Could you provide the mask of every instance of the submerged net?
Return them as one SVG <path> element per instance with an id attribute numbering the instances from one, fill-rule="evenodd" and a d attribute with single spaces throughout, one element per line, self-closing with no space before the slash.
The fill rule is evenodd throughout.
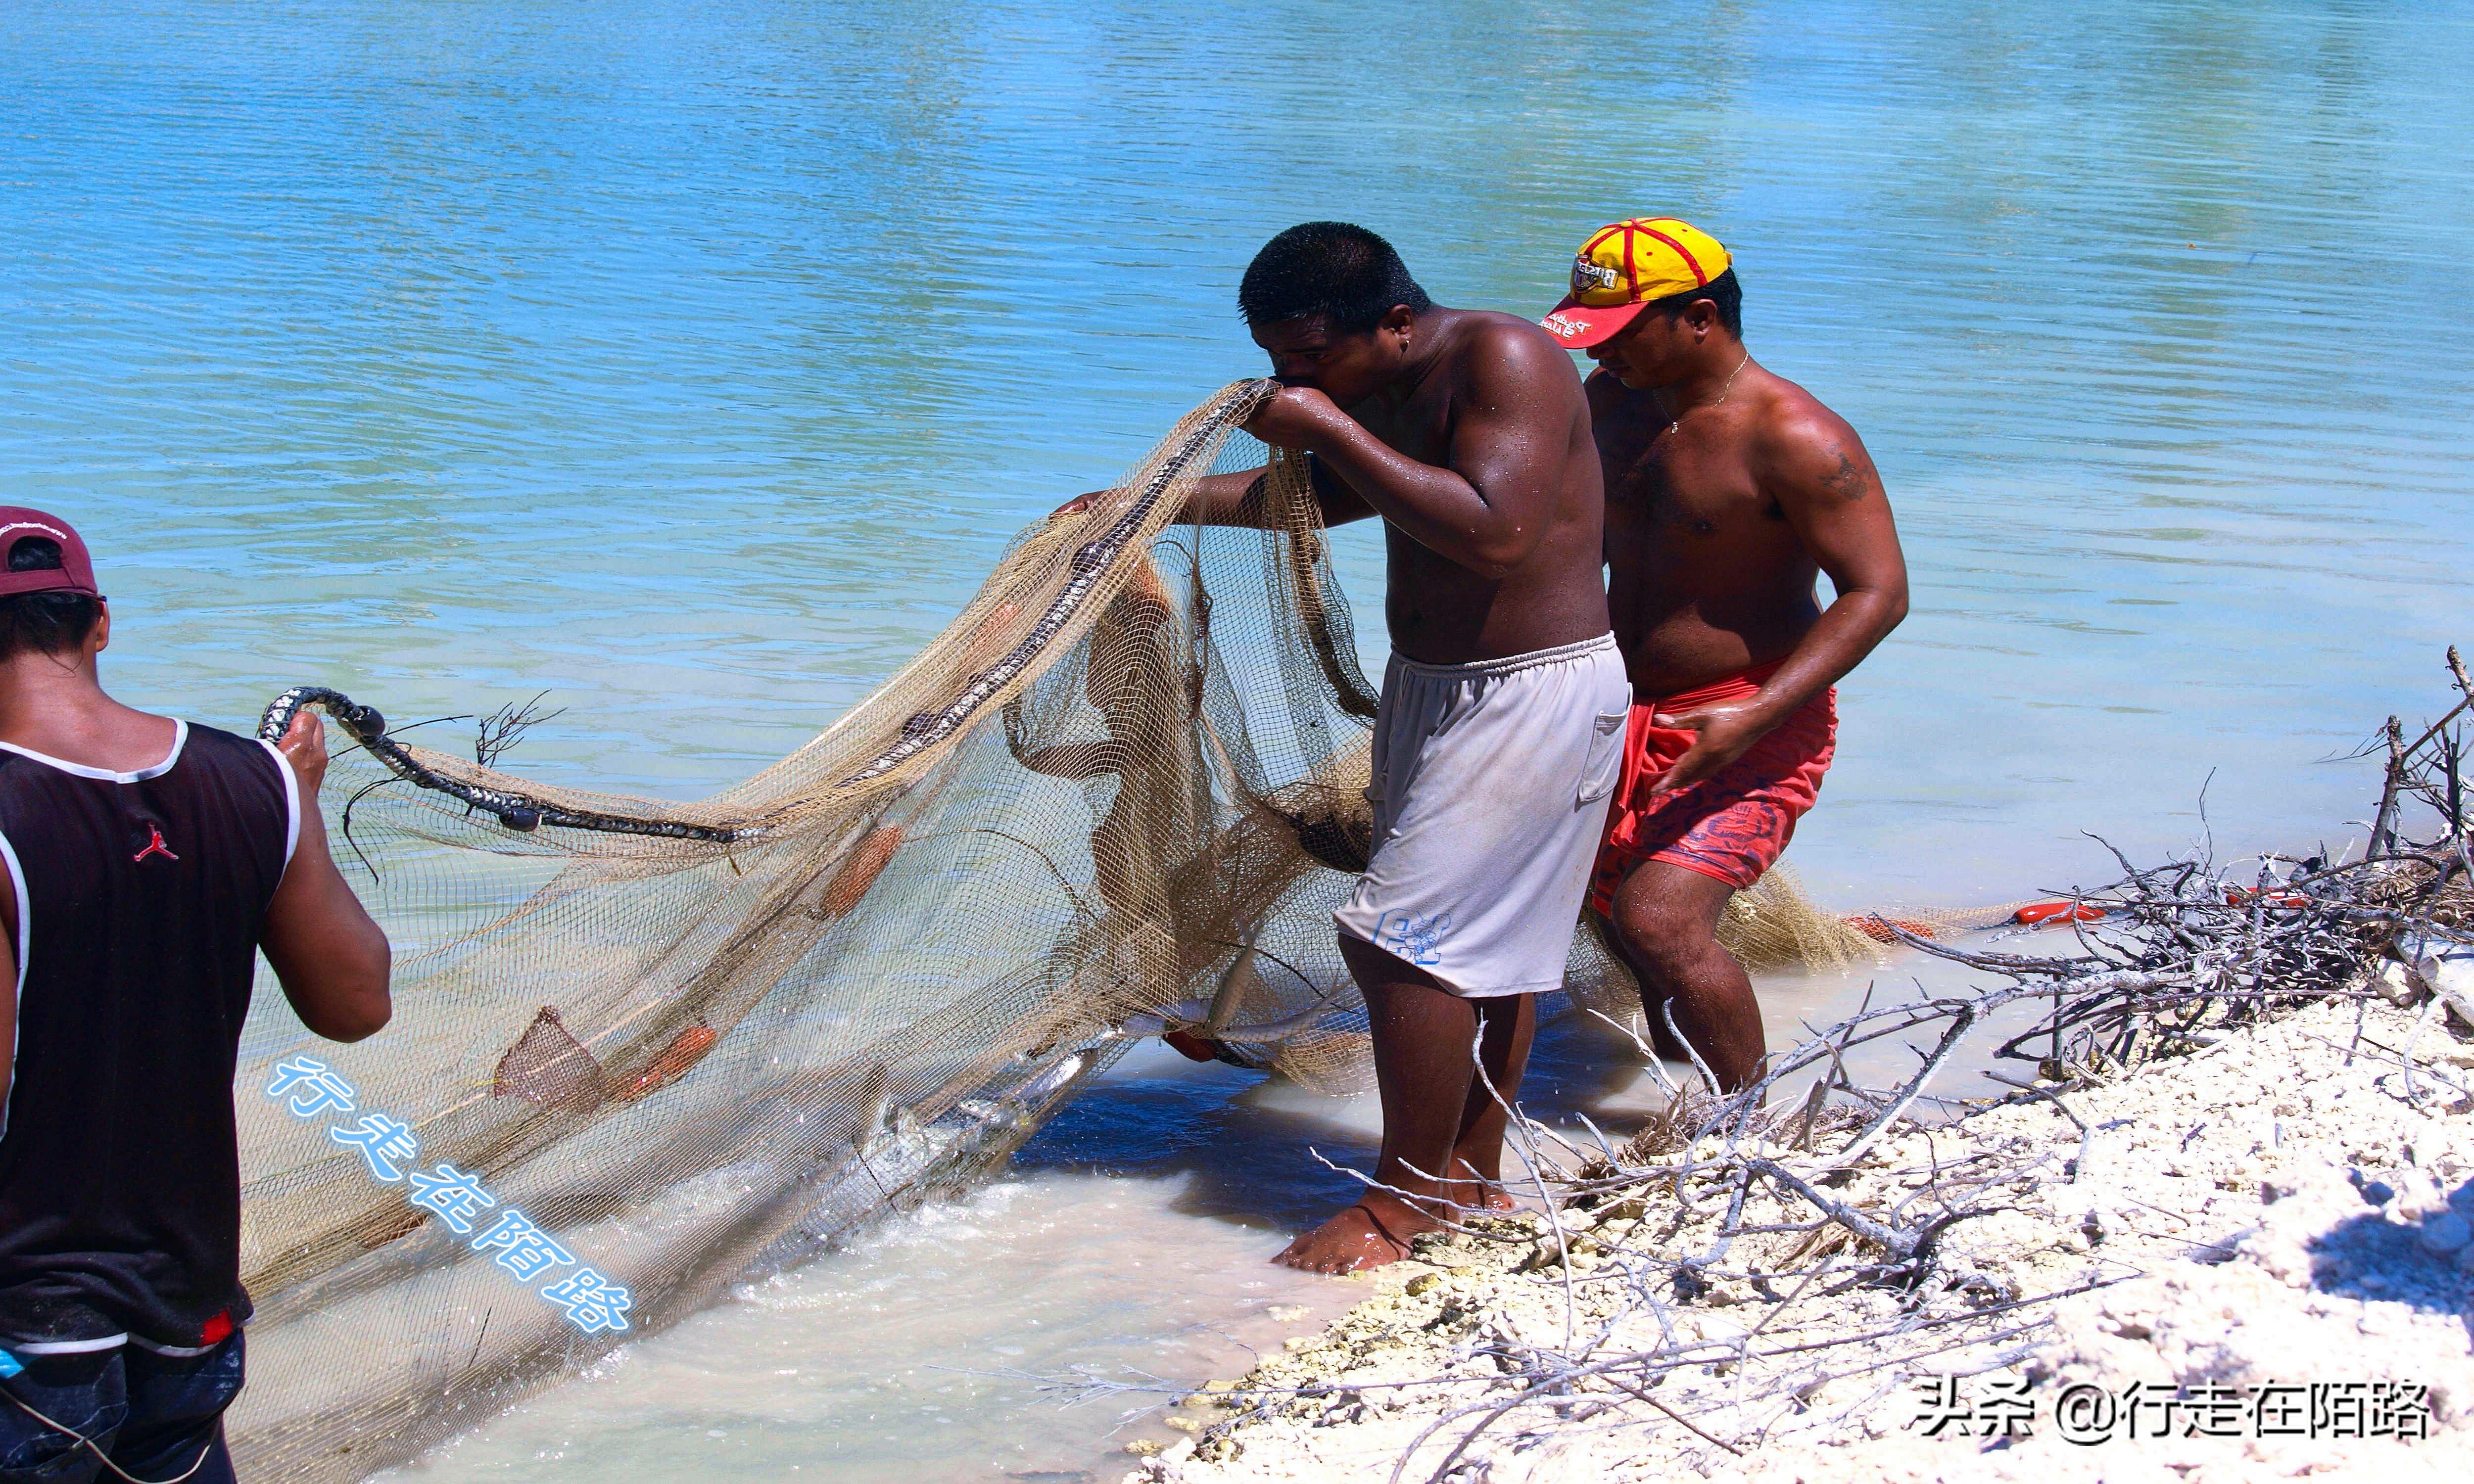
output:
<path id="1" fill-rule="evenodd" d="M 1368 756 L 1373 704 L 1301 467 L 1235 431 L 1273 385 L 1238 382 L 1193 411 L 1108 494 L 1024 532 L 952 627 L 870 697 L 804 749 L 714 800 L 687 805 L 549 787 L 387 735 L 379 716 L 330 691 L 295 690 L 269 711 L 270 729 L 317 703 L 360 745 L 338 755 L 326 793 L 336 855 L 397 944 L 395 1023 L 373 1041 L 342 1048 L 315 1041 L 267 993 L 242 1042 L 243 1276 L 255 1300 L 252 1382 L 230 1423 L 244 1474 L 307 1480 L 358 1478 L 474 1423 L 539 1383 L 693 1308 L 723 1281 L 803 1254 L 872 1215 L 961 1185 L 999 1161 L 1136 1036 L 1184 1026 L 1314 1088 L 1345 1091 L 1366 1081 L 1366 1021 L 1338 958 L 1330 920 L 1369 850 Z M 1757 966 L 1868 963 L 1875 938 L 1814 911 L 1783 876 L 1735 908 L 1727 934 Z M 1260 531 L 1176 524 L 1197 477 L 1253 467 Z M 1580 931 L 1571 967 L 1574 992 L 1619 1017 L 1638 1010 L 1628 978 Z"/>

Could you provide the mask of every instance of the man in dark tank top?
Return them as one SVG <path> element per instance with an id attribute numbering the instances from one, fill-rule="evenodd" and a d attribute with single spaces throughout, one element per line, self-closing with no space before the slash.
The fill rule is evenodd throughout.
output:
<path id="1" fill-rule="evenodd" d="M 239 1283 L 239 1174 L 231 1083 L 257 952 L 263 949 L 301 1021 L 321 1037 L 353 1041 L 378 1031 L 390 1017 L 388 945 L 329 858 L 317 796 L 327 761 L 321 722 L 304 712 L 278 747 L 116 704 L 99 686 L 96 657 L 109 639 L 109 615 L 82 541 L 66 523 L 37 511 L 0 507 L 0 1480 L 73 1484 L 97 1478 L 230 1480 L 220 1415 L 241 1387 L 248 1297 Z"/>

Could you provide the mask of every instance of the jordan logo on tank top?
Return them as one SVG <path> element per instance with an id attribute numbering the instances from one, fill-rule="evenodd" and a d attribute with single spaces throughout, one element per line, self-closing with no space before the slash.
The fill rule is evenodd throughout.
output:
<path id="1" fill-rule="evenodd" d="M 148 821 L 151 834 L 150 843 L 133 857 L 133 862 L 142 862 L 150 856 L 159 854 L 167 859 L 178 861 L 179 856 L 168 849 L 162 835 L 159 824 Z"/>
<path id="2" fill-rule="evenodd" d="M 101 1354 L 128 1339 L 190 1353 L 214 1346 L 251 1312 L 240 1280 L 240 1174 L 232 1095 L 238 1043 L 250 1006 L 258 933 L 298 835 L 297 792 L 290 767 L 267 745 L 202 726 L 180 726 L 160 762 L 124 773 L 0 749 L 0 898 L 14 890 L 18 942 L 14 1062 L 0 1165 L 0 1345 L 14 1353 Z M 0 1444 L 0 1477 L 14 1478 L 13 1459 Z M 131 945 L 130 952 L 95 952 L 97 944 Z M 0 1033 L 0 1060 L 13 1050 Z"/>

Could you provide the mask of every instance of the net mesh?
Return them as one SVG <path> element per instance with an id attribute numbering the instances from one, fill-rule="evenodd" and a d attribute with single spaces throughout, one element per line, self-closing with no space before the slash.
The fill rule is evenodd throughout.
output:
<path id="1" fill-rule="evenodd" d="M 1236 431 L 1272 384 L 1238 382 L 1192 412 L 1107 494 L 1024 532 L 947 632 L 812 744 L 719 797 L 685 805 L 552 787 L 385 736 L 382 722 L 329 692 L 293 692 L 269 719 L 319 701 L 366 745 L 339 754 L 325 795 L 337 856 L 397 944 L 395 1024 L 351 1048 L 316 1042 L 269 993 L 246 1032 L 237 1087 L 244 1165 L 243 1277 L 255 1300 L 252 1379 L 230 1427 L 243 1474 L 303 1480 L 359 1478 L 473 1424 L 537 1384 L 691 1309 L 722 1282 L 809 1252 L 872 1215 L 961 1185 L 1007 1157 L 1057 1104 L 1141 1034 L 1188 1027 L 1317 1089 L 1366 1086 L 1369 1038 L 1329 924 L 1369 850 L 1368 755 L 1373 703 L 1301 467 Z M 1880 945 L 1774 876 L 1730 909 L 1726 939 L 1756 967 L 1864 964 Z M 1176 525 L 1197 477 L 1255 467 L 1256 530 Z M 1618 1018 L 1638 1012 L 1631 981 L 1588 931 L 1575 933 L 1570 988 Z"/>

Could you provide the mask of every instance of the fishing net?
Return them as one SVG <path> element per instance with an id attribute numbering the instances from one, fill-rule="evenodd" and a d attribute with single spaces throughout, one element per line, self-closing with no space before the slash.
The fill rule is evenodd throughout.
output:
<path id="1" fill-rule="evenodd" d="M 238 1083 L 253 1376 L 230 1425 L 244 1475 L 306 1480 L 359 1478 L 474 1423 L 541 1382 L 690 1311 L 725 1281 L 803 1256 L 872 1215 L 962 1185 L 1007 1157 L 1053 1109 L 1141 1035 L 1180 1028 L 1325 1091 L 1364 1085 L 1369 1039 L 1329 922 L 1369 850 L 1368 747 L 1374 706 L 1302 467 L 1236 431 L 1272 386 L 1238 382 L 1196 409 L 1107 494 L 1025 531 L 946 633 L 820 737 L 735 789 L 689 805 L 543 786 L 488 765 L 508 738 L 503 715 L 468 758 L 397 740 L 377 713 L 335 692 L 296 688 L 269 709 L 269 732 L 317 704 L 359 745 L 339 751 L 325 796 L 336 856 L 396 943 L 396 1020 L 378 1039 L 345 1048 L 311 1039 L 270 993 L 246 1029 Z M 1880 947 L 1777 879 L 1739 899 L 1728 934 L 1758 963 L 1857 964 Z M 1249 468 L 1258 530 L 1177 524 L 1198 477 Z M 1621 1016 L 1638 1009 L 1629 982 L 1589 932 L 1575 933 L 1574 993 Z"/>

